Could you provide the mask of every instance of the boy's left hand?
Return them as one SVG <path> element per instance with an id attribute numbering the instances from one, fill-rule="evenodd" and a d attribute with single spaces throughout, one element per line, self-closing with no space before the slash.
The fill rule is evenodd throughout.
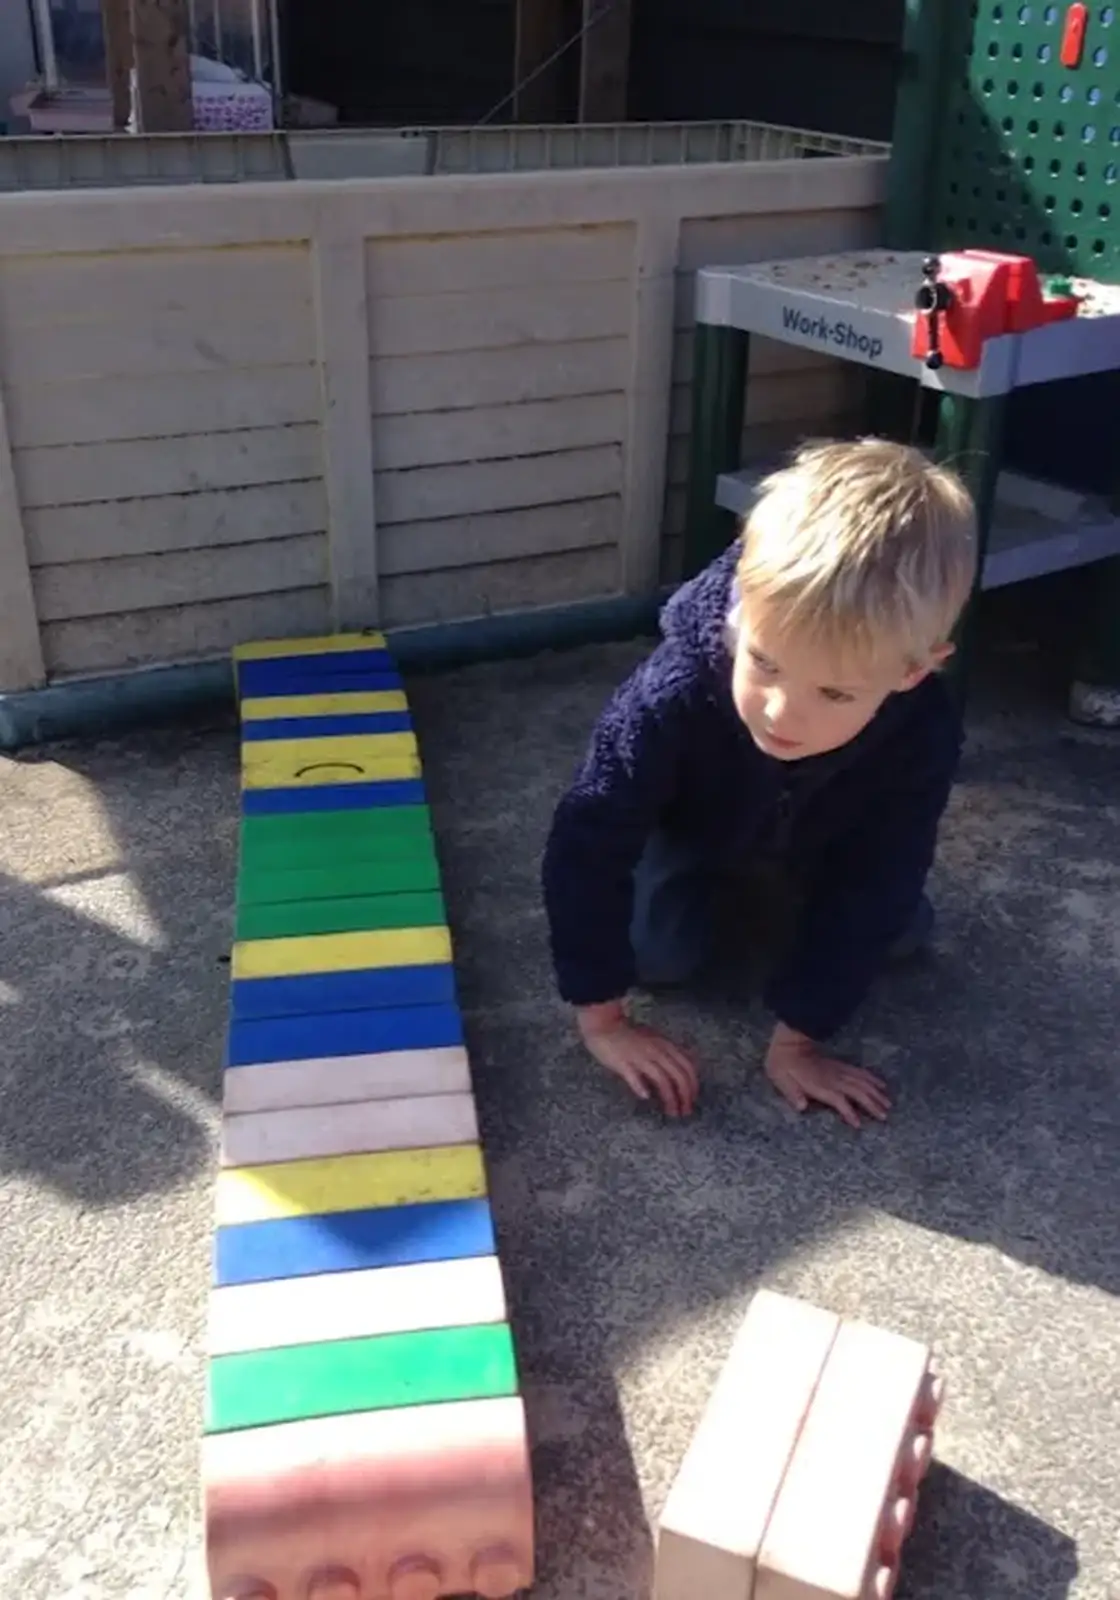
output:
<path id="1" fill-rule="evenodd" d="M 772 1084 L 795 1110 L 804 1112 L 812 1101 L 832 1107 L 851 1128 L 860 1129 L 859 1111 L 880 1121 L 885 1120 L 890 1104 L 885 1083 L 871 1072 L 828 1057 L 814 1041 L 778 1022 L 766 1056 L 765 1072 Z"/>

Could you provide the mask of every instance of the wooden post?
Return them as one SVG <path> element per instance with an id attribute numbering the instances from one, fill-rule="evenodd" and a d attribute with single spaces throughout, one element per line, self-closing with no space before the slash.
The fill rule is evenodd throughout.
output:
<path id="1" fill-rule="evenodd" d="M 132 47 L 137 79 L 138 132 L 146 133 L 191 131 L 193 124 L 189 61 L 189 18 L 186 0 L 130 0 Z"/>
<path id="2" fill-rule="evenodd" d="M 379 621 L 378 562 L 370 385 L 370 310 L 367 284 L 365 236 L 357 225 L 346 226 L 354 211 L 340 215 L 338 207 L 323 207 L 312 243 L 312 264 L 323 416 L 322 431 L 328 514 L 328 544 L 333 628 L 342 632 L 371 626 Z"/>
<path id="3" fill-rule="evenodd" d="M 20 503 L 9 442 L 3 394 L 0 389 L 0 693 L 41 686 L 46 679 L 37 614 Z"/>
<path id="4" fill-rule="evenodd" d="M 118 132 L 127 129 L 131 108 L 132 31 L 129 0 L 101 0 L 103 33 L 105 43 L 106 71 L 112 102 L 113 128 Z"/>
<path id="5" fill-rule="evenodd" d="M 583 0 L 583 24 L 586 29 L 582 42 L 578 119 L 582 124 L 626 121 L 627 113 L 631 32 L 631 0 Z"/>
<path id="6" fill-rule="evenodd" d="M 519 85 L 559 49 L 564 40 L 564 0 L 516 0 L 514 75 L 514 86 Z M 547 123 L 559 120 L 561 112 L 559 100 L 560 65 L 558 61 L 516 91 L 513 104 L 514 120 L 524 123 Z"/>

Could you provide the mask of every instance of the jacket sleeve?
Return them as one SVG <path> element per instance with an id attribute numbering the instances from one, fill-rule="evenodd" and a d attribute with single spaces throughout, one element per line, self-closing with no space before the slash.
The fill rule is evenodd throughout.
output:
<path id="1" fill-rule="evenodd" d="M 948 712 L 936 728 L 923 727 L 920 748 L 891 753 L 889 778 L 871 795 L 856 825 L 832 843 L 811 879 L 792 950 L 769 984 L 766 1002 L 782 1022 L 811 1038 L 823 1041 L 840 1028 L 861 1004 L 895 941 L 905 932 L 918 907 L 935 852 L 939 827 L 952 787 L 960 752 L 959 726 Z"/>
<path id="2" fill-rule="evenodd" d="M 636 978 L 629 934 L 634 901 L 633 876 L 648 837 L 675 791 L 683 742 L 683 688 L 674 687 L 672 657 L 664 643 L 618 690 L 600 717 L 575 780 L 558 805 L 544 852 L 542 878 L 552 957 L 561 998 L 573 1005 L 595 1004 L 624 996 Z"/>

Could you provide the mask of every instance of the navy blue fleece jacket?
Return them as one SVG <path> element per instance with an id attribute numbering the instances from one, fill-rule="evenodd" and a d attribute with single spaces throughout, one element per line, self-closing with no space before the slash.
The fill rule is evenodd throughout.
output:
<path id="1" fill-rule="evenodd" d="M 731 695 L 732 654 L 726 625 L 733 599 L 737 543 L 675 594 L 661 616 L 662 641 L 611 698 L 595 727 L 586 756 L 556 811 L 543 860 L 543 883 L 553 958 L 561 996 L 575 1005 L 621 998 L 636 980 L 630 940 L 634 871 L 651 830 L 663 825 L 697 842 L 714 869 L 774 853 L 789 859 L 807 892 L 796 938 L 783 966 L 773 977 L 765 1000 L 782 1022 L 820 1041 L 840 1027 L 860 1004 L 894 940 L 904 931 L 920 900 L 959 757 L 961 726 L 945 684 L 933 675 L 910 691 L 890 696 L 864 731 L 839 750 L 793 762 L 781 762 L 760 752 L 737 715 Z"/>

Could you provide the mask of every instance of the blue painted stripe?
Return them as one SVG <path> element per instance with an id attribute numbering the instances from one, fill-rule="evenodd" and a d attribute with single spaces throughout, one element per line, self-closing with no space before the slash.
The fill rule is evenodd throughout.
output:
<path id="1" fill-rule="evenodd" d="M 310 785 L 262 789 L 247 789 L 242 791 L 242 811 L 244 815 L 284 814 L 371 809 L 382 806 L 420 805 L 428 803 L 422 779 L 402 779 L 367 783 Z"/>
<path id="2" fill-rule="evenodd" d="M 410 715 L 404 711 L 325 716 L 317 715 L 247 721 L 242 727 L 242 739 L 249 742 L 266 740 L 391 733 L 412 731 L 413 724 Z"/>
<path id="3" fill-rule="evenodd" d="M 238 664 L 237 681 L 241 697 L 266 697 L 278 694 L 340 692 L 354 689 L 366 691 L 401 688 L 401 678 L 392 657 L 385 651 L 370 651 L 246 661 Z"/>
<path id="4" fill-rule="evenodd" d="M 378 968 L 233 980 L 231 984 L 231 1017 L 234 1022 L 376 1009 L 453 1004 L 456 998 L 453 964 L 439 964 Z"/>
<path id="5" fill-rule="evenodd" d="M 217 1287 L 279 1279 L 473 1257 L 496 1252 L 490 1204 L 483 1198 L 414 1204 L 225 1226 L 215 1230 L 213 1280 Z"/>
<path id="6" fill-rule="evenodd" d="M 228 1034 L 227 1065 L 231 1070 L 244 1065 L 265 1065 L 274 1062 L 459 1046 L 464 1043 L 461 1017 L 456 1005 L 446 1004 L 267 1019 L 232 1023 Z"/>

